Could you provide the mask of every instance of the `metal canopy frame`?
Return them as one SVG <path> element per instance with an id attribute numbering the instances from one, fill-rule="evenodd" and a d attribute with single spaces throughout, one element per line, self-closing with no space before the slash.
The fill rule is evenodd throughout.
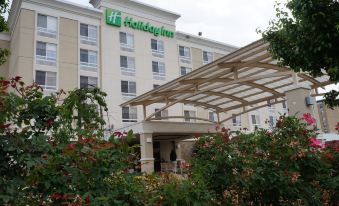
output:
<path id="1" fill-rule="evenodd" d="M 225 113 L 231 110 L 242 108 L 241 112 L 235 115 L 239 115 L 270 105 L 281 103 L 285 100 L 285 92 L 297 86 L 315 89 L 315 93 L 318 94 L 317 88 L 331 84 L 327 75 L 320 77 L 314 78 L 306 73 L 296 73 L 286 67 L 279 66 L 267 50 L 268 44 L 261 40 L 257 41 L 187 74 L 122 104 L 119 106 L 132 106 L 143 105 L 144 121 L 151 121 L 153 120 L 186 118 L 206 121 L 211 122 L 210 120 L 198 117 L 171 116 L 155 118 L 156 114 L 176 104 L 180 103 L 189 104 L 216 112 L 218 123 L 222 123 L 231 119 L 231 117 L 221 120 L 220 113 Z M 156 103 L 166 103 L 163 107 L 150 115 L 146 116 L 146 107 Z M 246 108 L 255 104 L 260 106 Z"/>

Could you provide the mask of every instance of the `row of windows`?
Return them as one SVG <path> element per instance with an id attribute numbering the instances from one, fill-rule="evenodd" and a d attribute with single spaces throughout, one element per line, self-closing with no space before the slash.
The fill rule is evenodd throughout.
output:
<path id="1" fill-rule="evenodd" d="M 56 72 L 44 71 L 37 70 L 35 73 L 35 82 L 43 88 L 43 89 L 49 91 L 47 92 L 54 91 L 55 91 L 57 86 L 57 74 Z M 98 81 L 97 77 L 84 76 L 80 76 L 80 88 L 93 88 L 97 87 L 98 83 Z"/>
<path id="2" fill-rule="evenodd" d="M 125 122 L 137 122 L 137 108 L 135 107 L 123 107 L 122 110 L 122 121 Z M 196 111 L 190 110 L 184 110 L 185 123 L 186 122 L 196 122 L 195 116 L 196 117 L 197 116 Z M 241 127 L 241 116 L 237 115 L 232 115 L 232 126 L 237 127 Z M 251 124 L 255 126 L 260 126 L 260 115 L 252 115 L 250 116 L 251 120 Z M 155 114 L 155 119 L 160 119 L 164 117 L 168 117 L 168 110 L 164 110 Z M 269 124 L 270 128 L 275 126 L 277 121 L 276 116 L 270 114 L 269 119 Z M 209 120 L 213 122 L 217 121 L 215 112 L 209 112 Z M 155 112 L 159 111 L 159 109 L 155 109 Z"/>
<path id="3" fill-rule="evenodd" d="M 45 15 L 41 14 L 38 14 L 37 21 L 37 31 L 38 35 L 46 37 L 55 38 L 57 37 L 57 18 L 55 17 Z M 80 37 L 81 43 L 92 45 L 96 45 L 97 43 L 97 26 L 90 25 L 82 23 L 80 25 Z"/>
<path id="4" fill-rule="evenodd" d="M 57 45 L 52 43 L 48 43 L 40 41 L 38 41 L 36 45 L 36 54 L 37 64 L 47 65 L 52 66 L 56 66 L 57 56 Z M 98 56 L 96 51 L 93 51 L 84 49 L 80 49 L 80 61 L 81 69 L 83 70 L 96 72 L 97 71 L 98 63 Z"/>
<path id="5" fill-rule="evenodd" d="M 38 34 L 47 37 L 56 38 L 57 34 L 57 18 L 55 17 L 45 15 L 41 14 L 38 14 L 37 22 L 37 26 Z M 82 23 L 80 23 L 80 37 L 81 43 L 92 45 L 96 45 L 97 41 L 97 26 L 90 25 Z M 120 43 L 121 47 L 127 49 L 127 51 L 134 51 L 134 35 L 123 32 L 120 32 L 119 35 Z M 157 57 L 163 57 L 164 51 L 164 42 L 160 40 L 151 39 L 151 47 L 153 55 Z M 181 59 L 185 60 L 190 62 L 191 56 L 191 52 L 189 47 L 179 46 L 179 55 Z M 209 63 L 213 61 L 213 53 L 211 52 L 203 51 L 202 55 L 203 57 L 203 63 L 205 64 Z"/>

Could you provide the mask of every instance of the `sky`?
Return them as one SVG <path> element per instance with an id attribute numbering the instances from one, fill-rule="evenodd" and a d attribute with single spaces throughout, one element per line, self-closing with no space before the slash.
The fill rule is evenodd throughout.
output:
<path id="1" fill-rule="evenodd" d="M 177 21 L 177 30 L 193 34 L 198 34 L 198 32 L 202 32 L 203 37 L 209 38 L 215 40 L 240 47 L 244 46 L 261 38 L 260 34 L 257 34 L 256 29 L 259 28 L 263 29 L 267 28 L 269 20 L 275 17 L 275 9 L 274 11 L 275 0 L 138 0 L 138 1 L 178 13 L 182 16 Z M 88 2 L 90 0 L 68 0 L 79 4 L 91 6 Z M 279 0 L 279 2 L 283 2 L 285 0 Z"/>

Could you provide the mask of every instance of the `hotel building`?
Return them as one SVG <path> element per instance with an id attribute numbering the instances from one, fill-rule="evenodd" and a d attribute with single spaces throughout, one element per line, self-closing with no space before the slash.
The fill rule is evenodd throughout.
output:
<path id="1" fill-rule="evenodd" d="M 0 47 L 9 49 L 11 53 L 6 63 L 0 67 L 0 75 L 5 77 L 22 76 L 24 81 L 28 83 L 34 81 L 43 87 L 46 95 L 61 89 L 68 91 L 77 88 L 84 88 L 99 87 L 107 94 L 108 114 L 109 122 L 108 129 L 119 129 L 143 120 L 145 110 L 141 107 L 120 107 L 122 103 L 199 68 L 237 50 L 235 46 L 204 38 L 200 35 L 194 35 L 176 30 L 176 19 L 181 18 L 179 14 L 139 2 L 135 0 L 90 0 L 92 8 L 62 0 L 13 0 L 8 19 L 9 33 L 0 33 Z M 277 116 L 288 112 L 286 102 L 281 103 L 269 105 L 237 116 L 230 112 L 224 115 L 231 117 L 229 121 L 225 122 L 225 126 L 234 130 L 245 128 L 251 131 L 256 127 L 268 128 L 274 126 Z M 177 104 L 155 115 L 156 117 L 177 116 L 187 117 L 183 119 L 171 119 L 167 121 L 195 122 L 202 123 L 204 118 L 212 122 L 217 121 L 217 116 L 214 112 L 189 104 Z M 146 113 L 150 114 L 156 111 L 164 105 L 160 103 L 147 107 Z M 167 142 L 165 147 L 170 151 L 171 143 Z M 314 115 L 319 116 L 316 107 Z M 234 88 L 233 94 L 240 88 Z M 188 117 L 197 117 L 193 119 Z"/>

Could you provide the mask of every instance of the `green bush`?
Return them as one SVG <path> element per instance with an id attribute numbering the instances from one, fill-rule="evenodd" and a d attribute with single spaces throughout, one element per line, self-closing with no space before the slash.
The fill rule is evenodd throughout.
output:
<path id="1" fill-rule="evenodd" d="M 277 123 L 277 127 L 271 131 L 263 129 L 259 129 L 252 133 L 246 134 L 238 132 L 234 138 L 230 139 L 229 130 L 223 129 L 217 136 L 210 135 L 202 137 L 197 141 L 193 161 L 193 171 L 192 169 L 193 178 L 198 179 L 206 184 L 208 189 L 216 192 L 219 202 L 226 205 L 335 205 L 338 201 L 337 192 L 339 188 L 338 167 L 338 148 L 322 148 L 321 144 L 315 139 L 316 131 L 312 129 L 308 129 L 314 122 L 313 118 L 307 114 L 302 121 L 294 117 L 280 117 Z M 309 124 L 303 122 L 305 119 Z"/>

